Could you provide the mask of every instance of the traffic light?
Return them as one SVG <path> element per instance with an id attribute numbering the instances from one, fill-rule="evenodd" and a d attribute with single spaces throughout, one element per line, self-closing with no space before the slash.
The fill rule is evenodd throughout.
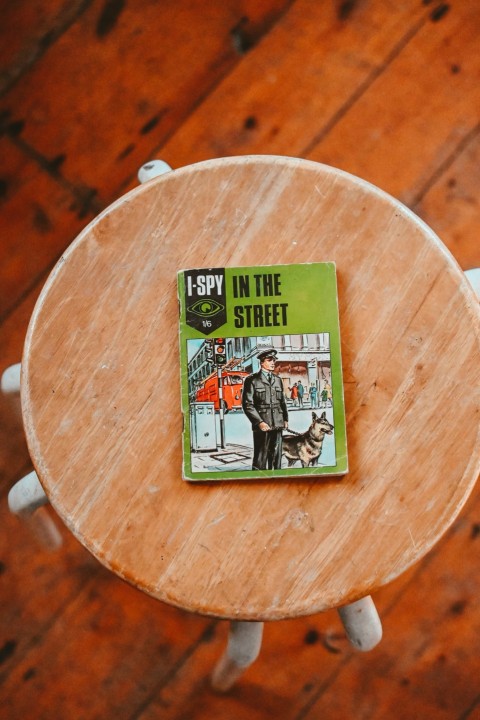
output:
<path id="1" fill-rule="evenodd" d="M 226 365 L 226 351 L 225 338 L 215 338 L 213 347 L 214 349 L 214 361 L 217 366 Z"/>
<path id="2" fill-rule="evenodd" d="M 205 339 L 206 357 L 206 359 L 208 362 L 213 364 L 214 360 L 213 345 L 213 340 L 211 339 Z"/>

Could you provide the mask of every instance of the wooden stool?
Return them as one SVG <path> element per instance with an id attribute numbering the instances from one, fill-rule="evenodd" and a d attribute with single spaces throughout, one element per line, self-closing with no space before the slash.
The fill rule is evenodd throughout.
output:
<path id="1" fill-rule="evenodd" d="M 41 295 L 30 324 L 22 365 L 22 408 L 31 457 L 48 499 L 73 533 L 103 564 L 151 596 L 188 610 L 237 621 L 277 620 L 347 606 L 344 622 L 370 609 L 365 597 L 418 561 L 438 540 L 461 510 L 479 473 L 479 374 L 480 315 L 477 299 L 459 267 L 433 232 L 406 208 L 371 185 L 339 171 L 308 161 L 276 157 L 244 157 L 210 161 L 164 174 L 123 196 L 86 228 L 60 259 Z M 343 478 L 293 481 L 190 484 L 181 480 L 182 459 L 176 273 L 183 268 L 333 261 L 337 264 L 350 472 Z M 232 626 L 229 650 L 217 669 L 215 686 L 225 689 L 260 648 L 261 626 L 242 621 Z"/>

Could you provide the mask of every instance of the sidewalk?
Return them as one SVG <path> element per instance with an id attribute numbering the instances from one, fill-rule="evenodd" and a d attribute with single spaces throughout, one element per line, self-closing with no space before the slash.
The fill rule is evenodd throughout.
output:
<path id="1" fill-rule="evenodd" d="M 239 444 L 227 443 L 225 448 L 218 448 L 214 451 L 191 453 L 192 465 L 193 472 L 203 472 L 207 471 L 218 472 L 223 472 L 233 470 L 251 470 L 253 453 L 252 448 Z"/>

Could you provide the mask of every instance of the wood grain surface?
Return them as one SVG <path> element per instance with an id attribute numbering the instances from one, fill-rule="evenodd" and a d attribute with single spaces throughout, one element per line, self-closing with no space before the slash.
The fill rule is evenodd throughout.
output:
<path id="1" fill-rule="evenodd" d="M 429 550 L 456 517 L 479 473 L 479 313 L 477 300 L 453 258 L 433 233 L 404 206 L 365 182 L 317 163 L 292 159 L 254 156 L 206 162 L 180 169 L 129 193 L 101 214 L 64 253 L 48 281 L 33 314 L 23 359 L 23 411 L 31 456 L 52 503 L 71 530 L 108 568 L 158 598 L 187 609 L 223 617 L 274 619 L 321 611 L 357 599 L 397 576 Z M 181 414 L 179 397 L 176 274 L 181 268 L 253 265 L 333 260 L 337 263 L 350 470 L 346 478 L 305 482 L 239 482 L 195 487 L 181 481 Z M 455 401 L 454 417 L 443 409 Z"/>
<path id="2" fill-rule="evenodd" d="M 0 368 L 19 361 L 35 302 L 54 264 L 80 231 L 108 205 L 137 184 L 136 173 L 142 162 L 161 156 L 175 168 L 218 157 L 268 153 L 309 158 L 358 174 L 404 202 L 434 229 L 464 270 L 480 266 L 478 39 L 480 31 L 480 10 L 476 3 L 457 0 L 334 0 L 325 3 L 306 0 L 237 0 L 231 2 L 88 0 L 20 0 L 3 4 L 0 29 Z M 440 541 L 423 558 L 373 595 L 384 625 L 383 643 L 369 654 L 358 654 L 348 645 L 335 610 L 266 624 L 261 655 L 227 697 L 212 694 L 207 678 L 225 646 L 226 624 L 161 603 L 110 573 L 63 527 L 64 547 L 53 555 L 39 548 L 28 529 L 8 513 L 6 496 L 13 483 L 32 468 L 24 437 L 19 406 L 0 395 L 0 714 L 12 720 L 95 719 L 144 720 L 271 720 L 387 720 L 477 720 L 479 716 L 480 577 L 477 569 L 480 534 L 480 485 Z M 468 393 L 451 389 L 451 366 L 443 376 L 438 417 L 451 421 L 445 440 L 458 431 L 457 409 Z M 368 407 L 359 405 L 359 428 L 367 421 L 375 391 L 371 388 Z M 355 414 L 355 383 L 347 385 L 348 410 Z M 355 363 L 344 332 L 344 361 Z M 361 439 L 350 436 L 350 452 L 359 453 Z M 415 452 L 422 443 L 421 427 L 412 435 Z M 341 298 L 358 293 L 342 281 Z M 415 478 L 419 488 L 433 481 L 429 474 Z M 296 508 L 313 492 L 304 484 Z M 427 315 L 441 312 L 432 299 Z M 399 289 L 391 267 L 389 282 Z M 411 257 L 411 280 L 418 258 Z M 398 487 L 387 486 L 399 498 Z"/>

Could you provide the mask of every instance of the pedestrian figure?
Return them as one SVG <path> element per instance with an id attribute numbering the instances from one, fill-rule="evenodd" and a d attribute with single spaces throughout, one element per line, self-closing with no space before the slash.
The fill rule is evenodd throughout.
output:
<path id="1" fill-rule="evenodd" d="M 316 386 L 312 385 L 309 392 L 310 396 L 311 408 L 316 408 L 317 406 L 317 390 Z"/>
<path id="2" fill-rule="evenodd" d="M 325 388 L 327 392 L 327 407 L 332 407 L 332 390 L 331 386 L 327 381 L 325 384 Z"/>
<path id="3" fill-rule="evenodd" d="M 298 398 L 299 408 L 303 408 L 304 387 L 300 380 L 297 386 Z"/>
<path id="4" fill-rule="evenodd" d="M 321 402 L 320 407 L 322 408 L 326 408 L 327 406 L 328 393 L 326 388 L 324 387 L 321 392 Z"/>
<path id="5" fill-rule="evenodd" d="M 298 392 L 297 383 L 294 383 L 293 387 L 291 388 L 291 392 L 290 396 L 293 402 L 293 406 L 297 406 L 298 402 Z"/>

